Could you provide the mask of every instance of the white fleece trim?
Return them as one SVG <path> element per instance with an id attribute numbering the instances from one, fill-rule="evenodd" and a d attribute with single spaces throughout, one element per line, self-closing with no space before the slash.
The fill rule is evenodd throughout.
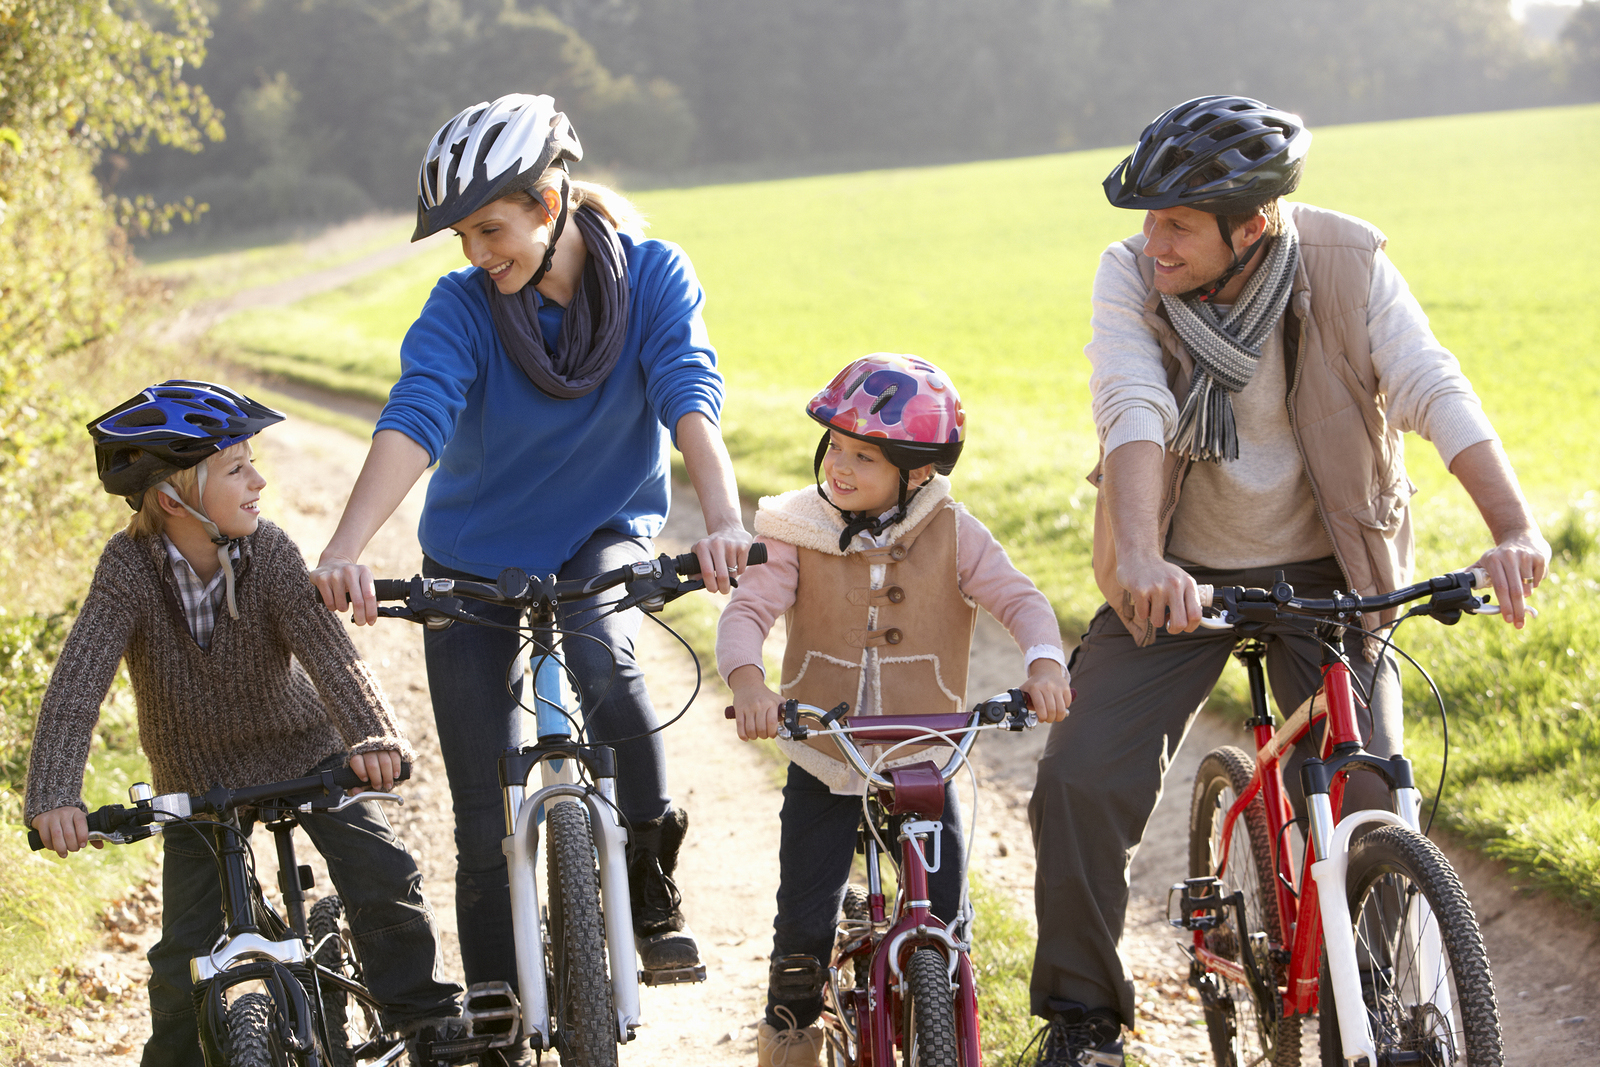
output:
<path id="1" fill-rule="evenodd" d="M 841 556 L 867 550 L 870 546 L 858 538 L 842 553 L 838 546 L 839 535 L 844 529 L 845 523 L 839 511 L 817 494 L 816 488 L 811 486 L 760 499 L 754 522 L 755 534 L 834 556 Z M 886 530 L 883 547 L 889 547 L 951 497 L 948 477 L 936 474 L 912 499 L 905 519 Z"/>
<path id="2" fill-rule="evenodd" d="M 946 685 L 942 676 L 938 657 L 930 653 L 909 656 L 889 657 L 879 656 L 878 661 L 880 672 L 882 667 L 890 664 L 929 661 L 933 666 L 937 685 L 946 698 L 954 703 L 959 709 L 964 696 L 953 693 Z"/>

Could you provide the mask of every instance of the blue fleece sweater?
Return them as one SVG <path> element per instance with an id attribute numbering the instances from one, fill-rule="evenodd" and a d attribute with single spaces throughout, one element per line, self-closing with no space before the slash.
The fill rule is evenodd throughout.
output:
<path id="1" fill-rule="evenodd" d="M 447 567 L 491 578 L 510 565 L 538 576 L 553 573 L 596 531 L 603 528 L 653 538 L 663 527 L 669 503 L 669 438 L 682 416 L 696 411 L 719 423 L 723 384 L 701 315 L 704 295 L 687 256 L 674 244 L 623 236 L 631 294 L 627 334 L 618 364 L 600 387 L 580 399 L 555 399 L 539 391 L 505 352 L 491 319 L 481 268 L 466 267 L 441 277 L 401 346 L 401 373 L 376 428 L 397 430 L 420 444 L 438 465 L 429 486 L 418 535 L 425 554 Z"/>

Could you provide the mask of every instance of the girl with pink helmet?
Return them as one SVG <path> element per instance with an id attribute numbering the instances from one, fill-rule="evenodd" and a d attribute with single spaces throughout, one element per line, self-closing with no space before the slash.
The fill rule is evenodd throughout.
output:
<path id="1" fill-rule="evenodd" d="M 740 738 L 776 737 L 781 702 L 790 698 L 827 708 L 848 701 L 853 716 L 946 713 L 963 711 L 972 631 L 980 605 L 1006 626 L 1024 652 L 1028 678 L 1021 684 L 1042 722 L 1065 718 L 1071 693 L 1059 629 L 1046 597 L 1010 561 L 987 528 L 952 499 L 949 480 L 966 440 L 965 418 L 956 387 L 938 367 L 915 356 L 879 353 L 849 363 L 806 407 L 807 415 L 825 428 L 813 465 L 818 484 L 761 500 L 755 522 L 756 537 L 768 547 L 768 564 L 747 571 L 718 624 L 718 667 L 732 691 Z M 860 781 L 828 738 L 778 742 L 790 761 L 780 817 L 780 880 L 766 1015 L 758 1034 L 758 1059 L 763 1066 L 806 1067 L 820 1062 L 823 1037 L 817 1025 L 833 937 L 860 826 Z M 929 880 L 934 911 L 946 923 L 964 922 L 964 839 L 954 788 L 948 786 L 941 846 L 946 861 Z M 761 644 L 779 616 L 787 618 L 788 636 L 781 677 L 775 691 L 765 679 Z M 936 748 L 888 762 L 887 766 L 941 757 Z"/>

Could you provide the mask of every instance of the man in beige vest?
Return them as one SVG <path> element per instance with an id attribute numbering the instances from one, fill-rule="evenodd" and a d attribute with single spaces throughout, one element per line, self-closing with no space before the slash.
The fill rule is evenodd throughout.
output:
<path id="1" fill-rule="evenodd" d="M 1543 578 L 1550 553 L 1476 395 L 1384 252 L 1384 235 L 1360 219 L 1279 199 L 1297 186 L 1311 136 L 1296 117 L 1243 97 L 1206 97 L 1179 105 L 1158 118 L 1104 184 L 1113 205 L 1144 211 L 1143 233 L 1108 247 L 1095 278 L 1091 344 L 1093 414 L 1102 445 L 1094 547 L 1095 580 L 1107 598 L 1070 662 L 1077 696 L 1068 719 L 1053 726 L 1029 809 L 1038 859 L 1036 897 L 1039 937 L 1031 985 L 1033 1012 L 1048 1020 L 1039 1062 L 1117 1067 L 1123 1063 L 1120 1027 L 1135 1024 L 1135 991 L 1118 952 L 1129 894 L 1127 868 L 1162 789 L 1162 771 L 1220 674 L 1237 638 L 1229 631 L 1198 630 L 1197 584 L 1268 586 L 1278 570 L 1305 596 L 1325 596 L 1336 588 L 1373 596 L 1411 581 L 1412 539 L 1401 434 L 1409 429 L 1429 440 L 1478 505 L 1496 545 L 1481 557 L 1509 623 L 1522 626 L 1525 597 Z M 1390 756 L 1401 748 L 1400 684 L 1392 659 L 1376 662 L 1350 656 L 1374 712 L 1361 723 L 1375 754 Z M 1294 708 L 1316 688 L 1321 654 L 1312 637 L 1286 631 L 1268 644 L 1267 670 L 1278 707 Z M 1356 775 L 1349 785 L 1347 807 L 1389 806 L 1386 790 L 1372 775 Z M 1296 795 L 1301 747 L 1284 775 Z"/>

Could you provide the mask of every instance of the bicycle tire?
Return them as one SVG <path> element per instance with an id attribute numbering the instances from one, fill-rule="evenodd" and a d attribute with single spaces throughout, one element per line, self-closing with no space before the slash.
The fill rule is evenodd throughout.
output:
<path id="1" fill-rule="evenodd" d="M 961 1067 L 959 1042 L 956 1030 L 954 997 L 944 955 L 935 948 L 921 948 L 913 951 L 905 970 L 907 995 L 903 1003 L 903 1029 L 904 1067 Z"/>
<path id="2" fill-rule="evenodd" d="M 247 993 L 236 998 L 229 1004 L 226 1015 L 227 1033 L 224 1051 L 227 1067 L 287 1067 L 288 1060 L 273 1031 L 272 1020 L 275 1009 L 273 999 L 265 993 Z"/>
<path id="3" fill-rule="evenodd" d="M 842 909 L 843 918 L 854 923 L 870 923 L 870 906 L 866 887 L 852 883 L 847 886 Z M 852 964 L 854 988 L 866 988 L 870 977 L 871 955 L 864 955 L 856 958 Z"/>
<path id="4" fill-rule="evenodd" d="M 307 916 L 307 926 L 312 945 L 316 946 L 314 957 L 317 964 L 335 973 L 347 975 L 345 946 L 342 925 L 344 910 L 338 895 L 323 897 L 314 903 Z M 327 984 L 320 987 L 321 1012 L 326 1032 L 325 1050 L 332 1067 L 353 1067 L 355 1060 L 351 1050 L 348 1027 L 348 995 L 334 985 Z"/>
<path id="5" fill-rule="evenodd" d="M 1281 995 L 1277 993 L 1278 967 L 1268 949 L 1281 939 L 1270 838 L 1263 799 L 1258 794 L 1235 823 L 1222 895 L 1243 890 L 1248 931 L 1241 938 L 1231 909 L 1220 926 L 1206 933 L 1207 946 L 1219 955 L 1244 962 L 1244 951 L 1252 951 L 1257 965 L 1272 983 L 1272 1003 L 1260 1004 L 1253 989 L 1206 973 L 1201 979 L 1201 999 L 1213 1054 L 1217 1067 L 1240 1067 L 1257 1062 L 1289 1067 L 1300 1064 L 1300 1018 L 1283 1018 Z M 1191 811 L 1190 877 L 1214 876 L 1221 848 L 1221 834 L 1228 810 L 1249 785 L 1254 772 L 1254 760 L 1237 747 L 1227 746 L 1209 752 L 1197 771 Z"/>
<path id="6" fill-rule="evenodd" d="M 587 807 L 576 801 L 547 804 L 545 819 L 552 971 L 551 984 L 556 1043 L 563 1067 L 614 1067 L 617 1063 L 617 1026 L 608 971 L 604 924 L 600 905 L 595 850 Z"/>
<path id="7" fill-rule="evenodd" d="M 1475 914 L 1457 876 L 1437 846 L 1414 830 L 1386 824 L 1363 835 L 1350 850 L 1347 879 L 1350 907 L 1357 940 L 1358 961 L 1389 960 L 1385 966 L 1364 968 L 1363 996 L 1379 1059 L 1383 1063 L 1396 1052 L 1419 1053 L 1426 1067 L 1500 1067 L 1504 1061 L 1504 1044 L 1489 963 Z M 1425 900 L 1444 955 L 1443 985 L 1452 998 L 1448 1017 L 1439 1012 L 1438 982 L 1424 990 L 1417 941 L 1424 931 L 1415 927 L 1420 914 L 1409 905 L 1419 897 Z M 1345 1062 L 1324 958 L 1319 1014 L 1322 1063 L 1343 1067 Z"/>

